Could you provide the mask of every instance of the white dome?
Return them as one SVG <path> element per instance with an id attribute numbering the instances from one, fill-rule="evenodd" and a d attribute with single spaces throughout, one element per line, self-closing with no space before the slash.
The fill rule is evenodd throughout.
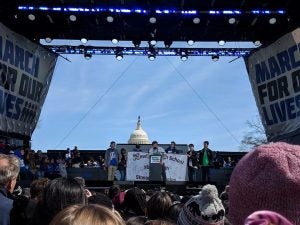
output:
<path id="1" fill-rule="evenodd" d="M 140 116 L 138 118 L 137 126 L 135 130 L 134 130 L 130 136 L 130 139 L 128 140 L 128 144 L 150 144 L 150 142 L 147 133 L 142 129 L 141 125 Z"/>

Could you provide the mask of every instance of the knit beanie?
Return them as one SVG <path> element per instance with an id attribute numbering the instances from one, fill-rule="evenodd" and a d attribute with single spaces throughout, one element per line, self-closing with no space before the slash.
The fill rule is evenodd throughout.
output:
<path id="1" fill-rule="evenodd" d="M 279 214 L 275 212 L 269 211 L 258 211 L 253 213 L 249 216 L 247 218 L 244 225 L 271 225 L 269 224 L 276 225 L 292 225 L 292 223 L 286 219 L 286 218 Z"/>
<path id="2" fill-rule="evenodd" d="M 229 220 L 234 225 L 242 225 L 248 215 L 259 210 L 270 210 L 280 213 L 296 225 L 300 225 L 300 146 L 292 145 L 280 142 L 258 146 L 259 147 L 245 155 L 238 163 L 233 172 L 230 179 L 229 202 Z"/>
<path id="3" fill-rule="evenodd" d="M 177 223 L 179 225 L 223 225 L 225 217 L 225 210 L 218 196 L 218 191 L 214 185 L 205 185 L 199 195 L 193 197 L 185 204 L 180 213 Z"/>

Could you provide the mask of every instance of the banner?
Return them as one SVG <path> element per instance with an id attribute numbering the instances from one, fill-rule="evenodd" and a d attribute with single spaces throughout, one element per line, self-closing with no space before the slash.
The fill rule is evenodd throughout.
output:
<path id="1" fill-rule="evenodd" d="M 297 134 L 300 130 L 300 46 L 300 27 L 292 32 L 285 35 L 272 44 L 253 53 L 245 58 L 245 62 L 258 109 L 269 141 L 277 141 Z"/>
<path id="2" fill-rule="evenodd" d="M 149 181 L 149 154 L 141 152 L 128 152 L 127 158 L 126 181 Z M 165 165 L 166 169 L 166 173 L 167 181 L 186 181 L 187 161 L 187 155 L 171 154 L 165 154 L 163 161 Z"/>
<path id="3" fill-rule="evenodd" d="M 0 131 L 7 133 L 14 133 L 30 137 L 35 129 L 44 102 L 49 88 L 57 59 L 57 55 L 39 45 L 32 42 L 22 36 L 15 33 L 0 23 Z"/>

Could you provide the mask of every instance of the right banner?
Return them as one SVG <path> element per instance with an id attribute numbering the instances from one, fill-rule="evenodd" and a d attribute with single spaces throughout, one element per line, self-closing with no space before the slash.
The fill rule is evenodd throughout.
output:
<path id="1" fill-rule="evenodd" d="M 300 133 L 300 28 L 297 29 L 285 35 L 270 45 L 261 48 L 244 58 L 253 92 L 256 102 L 266 133 L 268 141 L 275 141 L 287 138 Z"/>

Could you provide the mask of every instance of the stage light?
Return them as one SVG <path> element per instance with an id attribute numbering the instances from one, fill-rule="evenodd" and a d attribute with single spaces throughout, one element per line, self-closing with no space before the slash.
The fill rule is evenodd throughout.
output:
<path id="1" fill-rule="evenodd" d="M 262 43 L 258 40 L 257 40 L 253 42 L 256 47 L 259 47 L 261 44 Z"/>
<path id="2" fill-rule="evenodd" d="M 154 17 L 150 17 L 149 20 L 150 23 L 155 24 L 156 22 L 156 18 Z"/>
<path id="3" fill-rule="evenodd" d="M 275 17 L 273 17 L 269 19 L 269 23 L 273 25 L 273 23 L 274 25 L 277 21 Z"/>
<path id="4" fill-rule="evenodd" d="M 217 61 L 219 60 L 219 55 L 215 54 L 216 55 L 212 55 L 212 61 L 216 62 Z"/>
<path id="5" fill-rule="evenodd" d="M 76 16 L 72 14 L 72 15 L 69 16 L 70 21 L 74 22 L 78 19 L 77 18 Z"/>
<path id="6" fill-rule="evenodd" d="M 193 19 L 193 23 L 195 24 L 199 24 L 200 22 L 200 18 L 196 17 L 194 18 Z"/>
<path id="7" fill-rule="evenodd" d="M 84 58 L 87 60 L 90 60 L 92 58 L 92 54 L 90 53 L 85 52 L 84 54 Z"/>
<path id="8" fill-rule="evenodd" d="M 139 48 L 139 47 L 141 43 L 141 41 L 139 40 L 133 40 L 132 42 L 134 46 L 134 47 Z"/>
<path id="9" fill-rule="evenodd" d="M 110 41 L 114 44 L 117 44 L 119 42 L 118 39 L 115 38 Z"/>
<path id="10" fill-rule="evenodd" d="M 108 21 L 106 22 L 112 23 L 114 20 L 115 19 L 111 16 L 107 16 L 106 20 Z"/>
<path id="11" fill-rule="evenodd" d="M 84 45 L 85 44 L 89 41 L 85 38 L 81 38 L 80 42 L 81 41 Z"/>
<path id="12" fill-rule="evenodd" d="M 151 61 L 155 60 L 156 57 L 155 54 L 151 53 L 148 54 L 148 59 Z"/>
<path id="13" fill-rule="evenodd" d="M 170 40 L 166 40 L 165 39 L 164 44 L 166 48 L 170 48 L 172 44 L 172 41 Z"/>
<path id="14" fill-rule="evenodd" d="M 48 37 L 46 37 L 45 40 L 46 43 L 51 43 L 52 42 L 52 38 Z"/>
<path id="15" fill-rule="evenodd" d="M 29 20 L 34 21 L 35 19 L 35 15 L 33 14 L 29 14 L 28 17 Z"/>
<path id="16" fill-rule="evenodd" d="M 186 61 L 188 58 L 188 54 L 186 52 L 182 51 L 180 54 L 180 57 L 182 61 Z"/>
<path id="17" fill-rule="evenodd" d="M 221 40 L 217 43 L 221 46 L 225 45 L 226 42 L 223 40 Z"/>
<path id="18" fill-rule="evenodd" d="M 236 19 L 233 17 L 231 18 L 229 18 L 228 23 L 231 24 L 235 24 L 236 23 Z"/>
<path id="19" fill-rule="evenodd" d="M 123 53 L 121 52 L 117 52 L 116 55 L 116 59 L 119 61 L 123 59 Z"/>
<path id="20" fill-rule="evenodd" d="M 189 40 L 187 41 L 188 45 L 192 46 L 194 44 L 194 40 Z"/>
<path id="21" fill-rule="evenodd" d="M 155 46 L 157 42 L 156 40 L 152 39 L 149 43 L 151 46 Z"/>

